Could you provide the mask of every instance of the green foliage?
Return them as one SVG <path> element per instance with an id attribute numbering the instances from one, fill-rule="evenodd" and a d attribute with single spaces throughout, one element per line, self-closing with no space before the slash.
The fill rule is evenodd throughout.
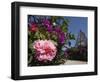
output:
<path id="1" fill-rule="evenodd" d="M 61 16 L 51 16 L 51 21 L 56 23 L 59 24 L 57 21 L 58 19 L 61 23 L 62 20 L 62 26 L 60 22 L 61 27 L 66 27 L 66 30 L 68 30 L 68 26 L 69 20 Z M 65 31 L 63 32 L 68 32 L 66 31 Z"/>
<path id="2" fill-rule="evenodd" d="M 52 35 L 51 38 L 52 40 L 57 42 L 57 36 L 56 35 Z"/>
<path id="3" fill-rule="evenodd" d="M 51 16 L 51 20 L 52 22 L 56 22 L 57 18 L 57 16 Z"/>
<path id="4" fill-rule="evenodd" d="M 65 23 L 63 23 L 61 27 L 61 28 L 63 32 L 67 32 L 68 30 Z"/>
<path id="5" fill-rule="evenodd" d="M 70 40 L 75 40 L 75 38 L 74 34 L 71 34 L 70 32 L 69 37 Z"/>

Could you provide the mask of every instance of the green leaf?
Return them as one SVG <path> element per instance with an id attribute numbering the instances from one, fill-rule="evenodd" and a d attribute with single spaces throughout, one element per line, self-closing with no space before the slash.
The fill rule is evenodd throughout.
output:
<path id="1" fill-rule="evenodd" d="M 74 34 L 69 34 L 69 39 L 74 40 L 75 40 L 75 38 Z"/>
<path id="2" fill-rule="evenodd" d="M 53 44 L 57 46 L 58 45 L 56 41 L 52 40 L 51 40 Z"/>
<path id="3" fill-rule="evenodd" d="M 52 22 L 56 22 L 57 18 L 57 16 L 51 16 L 51 20 Z"/>
<path id="4" fill-rule="evenodd" d="M 57 42 L 57 36 L 56 35 L 52 35 L 51 38 L 53 40 Z"/>
<path id="5" fill-rule="evenodd" d="M 65 23 L 63 23 L 61 27 L 61 28 L 63 32 L 67 32 L 67 28 Z"/>
<path id="6" fill-rule="evenodd" d="M 46 39 L 44 34 L 42 34 L 41 32 L 39 33 L 40 39 Z"/>
<path id="7" fill-rule="evenodd" d="M 28 60 L 28 64 L 30 64 L 32 62 L 33 58 L 33 56 L 30 56 Z"/>
<path id="8" fill-rule="evenodd" d="M 29 30 L 28 33 L 29 37 L 31 34 L 31 32 Z"/>
<path id="9" fill-rule="evenodd" d="M 40 36 L 39 31 L 37 31 L 34 36 L 34 38 L 39 39 L 40 39 Z"/>
<path id="10" fill-rule="evenodd" d="M 46 39 L 50 39 L 50 34 L 47 30 L 45 33 L 46 37 Z"/>

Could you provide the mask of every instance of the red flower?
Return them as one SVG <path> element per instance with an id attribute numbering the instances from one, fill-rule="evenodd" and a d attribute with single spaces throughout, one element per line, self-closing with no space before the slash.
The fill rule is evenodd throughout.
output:
<path id="1" fill-rule="evenodd" d="M 32 24 L 31 26 L 30 24 L 29 31 L 34 32 L 35 32 L 39 29 L 38 28 L 36 24 Z"/>

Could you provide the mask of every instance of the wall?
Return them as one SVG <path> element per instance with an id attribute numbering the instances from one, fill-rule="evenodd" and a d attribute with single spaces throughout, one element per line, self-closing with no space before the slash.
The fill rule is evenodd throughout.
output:
<path id="1" fill-rule="evenodd" d="M 0 3 L 0 82 L 12 82 L 14 81 L 10 79 L 10 71 L 11 67 L 10 69 L 11 63 L 10 65 L 11 61 L 11 35 L 10 37 L 11 33 L 11 2 L 13 2 L 13 0 L 1 0 Z M 35 0 L 37 1 L 33 0 L 19 0 L 22 1 L 34 2 L 49 3 L 53 3 L 64 4 L 79 5 L 97 6 L 98 6 L 98 11 L 100 7 L 100 0 Z M 96 76 L 91 76 L 77 77 L 73 77 L 61 78 L 45 79 L 34 80 L 36 82 L 48 82 L 46 81 L 50 82 L 55 81 L 62 82 L 60 81 L 67 82 L 71 82 L 75 81 L 76 82 L 80 82 L 78 81 L 84 82 L 89 81 L 87 82 L 93 81 L 98 82 L 99 80 L 100 75 Z M 33 80 L 26 80 L 26 82 L 32 82 Z M 100 55 L 98 55 L 98 58 L 100 58 Z M 99 38 L 99 43 L 100 41 L 100 37 Z M 100 18 L 99 15 L 98 18 L 99 18 Z M 98 29 L 99 31 L 100 29 L 100 28 Z M 100 60 L 98 61 L 99 63 L 100 61 Z M 100 19 L 97 20 L 99 21 Z M 99 47 L 100 49 L 100 44 Z M 100 33 L 98 34 L 100 35 Z M 99 12 L 100 14 L 100 11 Z M 100 68 L 100 65 L 99 66 Z M 100 71 L 99 72 L 100 74 Z"/>

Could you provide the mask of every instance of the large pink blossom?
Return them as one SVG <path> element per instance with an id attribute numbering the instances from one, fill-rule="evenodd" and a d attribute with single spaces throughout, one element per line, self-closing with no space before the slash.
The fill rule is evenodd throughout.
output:
<path id="1" fill-rule="evenodd" d="M 35 56 L 38 61 L 43 61 L 44 62 L 51 61 L 55 58 L 57 50 L 56 47 L 51 40 L 38 40 L 33 43 L 33 47 L 35 50 L 36 55 Z"/>

